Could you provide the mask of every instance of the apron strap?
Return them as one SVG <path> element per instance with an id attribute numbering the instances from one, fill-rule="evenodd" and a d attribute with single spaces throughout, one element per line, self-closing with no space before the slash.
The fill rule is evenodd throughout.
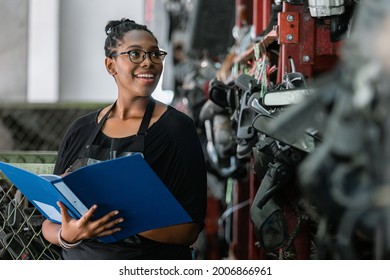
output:
<path id="1" fill-rule="evenodd" d="M 143 153 L 144 152 L 144 148 L 145 138 L 146 132 L 149 126 L 150 121 L 152 117 L 155 105 L 155 101 L 154 99 L 150 99 L 150 101 L 147 106 L 146 110 L 137 133 L 134 137 L 134 141 L 132 144 L 131 148 L 131 152 L 139 153 Z"/>
<path id="2" fill-rule="evenodd" d="M 138 135 L 145 135 L 149 125 L 151 119 L 153 115 L 153 113 L 155 106 L 155 100 L 152 98 L 151 98 L 148 104 L 142 120 L 138 131 L 137 134 Z"/>
<path id="3" fill-rule="evenodd" d="M 134 137 L 134 142 L 131 148 L 131 152 L 136 152 L 143 153 L 144 149 L 144 140 L 150 121 L 152 117 L 155 105 L 155 99 L 151 98 L 146 108 L 144 115 L 137 133 Z M 79 155 L 79 158 L 84 158 L 86 155 L 97 135 L 101 130 L 104 124 L 108 118 L 110 114 L 116 105 L 116 100 L 111 107 L 103 117 L 94 130 L 91 134 L 82 150 Z"/>
<path id="4" fill-rule="evenodd" d="M 86 148 L 88 148 L 93 142 L 97 135 L 101 130 L 104 124 L 108 118 L 110 114 L 115 107 L 116 105 L 116 100 L 111 107 L 103 117 L 93 132 L 90 136 L 87 142 L 86 143 Z"/>

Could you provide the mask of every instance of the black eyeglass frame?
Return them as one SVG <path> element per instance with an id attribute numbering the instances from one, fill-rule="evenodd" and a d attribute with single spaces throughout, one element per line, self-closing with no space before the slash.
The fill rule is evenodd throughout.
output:
<path id="1" fill-rule="evenodd" d="M 117 54 L 113 54 L 112 57 L 117 57 L 117 56 L 126 54 L 131 62 L 136 64 L 140 64 L 145 60 L 147 55 L 148 55 L 152 63 L 157 64 L 161 64 L 164 60 L 166 56 L 168 53 L 164 51 L 160 50 L 151 51 L 147 52 L 142 50 L 128 50 L 130 51 L 122 52 Z M 130 53 L 135 51 L 144 53 L 143 54 L 142 59 L 140 62 L 134 62 L 131 58 Z M 152 57 L 151 54 L 155 53 L 158 52 L 162 58 L 158 61 L 160 62 L 155 62 Z"/>

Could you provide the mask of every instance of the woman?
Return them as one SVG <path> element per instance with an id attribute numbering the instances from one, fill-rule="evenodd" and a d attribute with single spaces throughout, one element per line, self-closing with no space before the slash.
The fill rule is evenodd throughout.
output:
<path id="1" fill-rule="evenodd" d="M 194 243 L 203 227 L 206 204 L 206 170 L 200 142 L 192 119 L 172 107 L 156 101 L 151 96 L 157 85 L 163 69 L 163 61 L 167 53 L 159 49 L 157 39 L 147 27 L 126 19 L 116 21 L 109 21 L 105 28 L 107 36 L 105 44 L 105 65 L 108 73 L 114 77 L 119 92 L 116 102 L 99 111 L 91 113 L 76 120 L 69 128 L 60 145 L 54 174 L 62 174 L 73 171 L 79 165 L 128 155 L 135 152 L 141 152 L 146 160 L 192 218 L 194 222 L 145 231 L 116 243 L 100 243 L 96 238 L 110 235 L 120 230 L 121 214 L 114 210 L 98 220 L 91 219 L 98 204 L 94 206 L 79 220 L 72 219 L 68 214 L 65 207 L 59 202 L 62 218 L 62 225 L 45 220 L 42 226 L 43 236 L 50 242 L 63 247 L 62 254 L 64 259 L 192 259 L 190 245 Z"/>

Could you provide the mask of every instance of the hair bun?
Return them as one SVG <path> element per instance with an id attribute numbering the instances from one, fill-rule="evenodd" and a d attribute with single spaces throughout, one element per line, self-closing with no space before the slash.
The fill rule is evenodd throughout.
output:
<path id="1" fill-rule="evenodd" d="M 126 23 L 130 23 L 135 24 L 135 22 L 136 21 L 125 18 L 120 19 L 122 20 L 112 20 L 108 22 L 105 28 L 105 31 L 106 35 L 109 35 L 112 31 L 116 27 Z"/>
<path id="2" fill-rule="evenodd" d="M 126 23 L 124 22 L 132 23 L 136 23 L 134 22 L 136 21 L 132 20 L 126 18 L 122 18 L 121 21 L 121 23 Z"/>

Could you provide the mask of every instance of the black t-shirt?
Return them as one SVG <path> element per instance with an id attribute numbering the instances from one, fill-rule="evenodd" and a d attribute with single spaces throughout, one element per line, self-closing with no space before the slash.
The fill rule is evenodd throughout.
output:
<path id="1" fill-rule="evenodd" d="M 205 163 L 203 153 L 193 120 L 188 116 L 169 105 L 167 111 L 146 132 L 144 145 L 144 158 L 196 223 L 203 229 L 206 207 L 206 199 L 207 179 Z M 188 246 L 169 245 L 141 238 L 142 242 L 138 244 L 131 244 L 122 242 L 106 244 L 95 241 L 85 241 L 77 248 L 63 252 L 63 258 L 68 259 L 176 259 L 191 258 Z M 77 120 L 70 126 L 65 135 L 60 146 L 54 172 L 56 174 L 62 174 L 78 157 L 87 140 L 96 127 L 99 110 L 82 117 Z M 127 146 L 131 145 L 134 136 L 113 139 L 99 132 L 94 141 L 94 145 L 98 145 L 103 148 L 95 155 L 95 159 L 104 160 L 109 159 L 109 152 L 114 144 L 118 157 L 128 153 Z"/>

